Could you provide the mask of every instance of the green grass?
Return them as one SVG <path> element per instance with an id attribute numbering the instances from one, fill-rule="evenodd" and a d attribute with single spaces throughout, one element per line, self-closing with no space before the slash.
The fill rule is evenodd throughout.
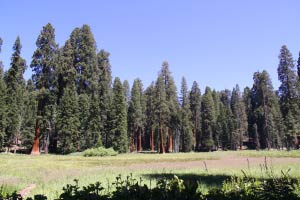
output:
<path id="1" fill-rule="evenodd" d="M 300 151 L 294 151 L 289 152 L 283 151 L 225 151 L 223 152 L 198 153 L 158 154 L 123 154 L 111 157 L 84 157 L 79 154 L 63 156 L 57 155 L 43 155 L 39 156 L 21 155 L 0 155 L 0 185 L 5 185 L 18 191 L 33 183 L 36 184 L 36 188 L 30 194 L 43 194 L 47 195 L 49 199 L 54 199 L 62 191 L 62 187 L 69 183 L 72 183 L 74 179 L 79 179 L 79 185 L 86 185 L 100 181 L 107 187 L 114 181 L 116 176 L 120 174 L 124 177 L 132 173 L 135 178 L 143 177 L 143 183 L 154 185 L 157 178 L 170 178 L 175 173 L 181 178 L 188 180 L 199 180 L 205 189 L 214 186 L 218 186 L 226 179 L 233 175 L 242 175 L 242 169 L 252 176 L 265 176 L 266 174 L 263 168 L 264 162 L 264 156 L 271 158 L 287 157 L 300 158 Z M 263 157 L 261 165 L 253 165 L 250 163 L 251 169 L 245 169 L 245 165 L 231 168 L 222 166 L 213 166 L 209 165 L 206 170 L 204 166 L 205 161 L 223 159 L 227 157 L 240 157 L 245 158 L 245 164 L 247 158 Z M 268 159 L 268 167 L 272 169 L 275 173 L 279 174 L 281 170 L 286 170 L 291 169 L 290 175 L 300 177 L 300 168 L 299 163 L 291 164 L 281 163 L 271 164 Z M 173 167 L 171 163 L 186 163 L 190 161 L 198 161 L 199 166 L 187 167 L 183 166 Z"/>

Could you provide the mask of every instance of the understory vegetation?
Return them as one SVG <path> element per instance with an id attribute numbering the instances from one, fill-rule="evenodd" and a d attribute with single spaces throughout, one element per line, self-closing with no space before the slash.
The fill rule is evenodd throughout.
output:
<path id="1" fill-rule="evenodd" d="M 200 187 L 201 180 L 194 181 L 188 180 L 183 180 L 174 175 L 171 180 L 163 179 L 158 180 L 154 188 L 143 183 L 142 177 L 138 180 L 134 179 L 132 175 L 122 179 L 121 175 L 117 176 L 114 182 L 106 190 L 100 181 L 87 186 L 79 187 L 77 179 L 74 184 L 69 184 L 64 187 L 62 192 L 57 199 L 62 200 L 96 199 L 103 200 L 188 200 L 287 200 L 300 200 L 300 179 L 292 178 L 286 172 L 282 172 L 281 176 L 277 177 L 270 173 L 268 178 L 257 178 L 249 177 L 244 173 L 244 177 L 232 177 L 224 181 L 221 187 L 210 188 L 209 190 L 205 191 Z M 0 200 L 4 199 L 19 200 L 23 199 L 18 193 L 6 194 L 0 193 Z M 44 195 L 35 195 L 32 199 L 30 196 L 27 200 L 33 199 L 36 200 L 44 200 L 48 197 Z"/>
<path id="2" fill-rule="evenodd" d="M 82 153 L 84 157 L 88 157 L 99 156 L 101 157 L 106 156 L 115 156 L 119 153 L 113 150 L 115 149 L 111 148 L 108 148 L 108 149 L 101 147 L 97 147 L 99 148 L 94 148 L 88 149 L 86 150 Z"/>
<path id="3" fill-rule="evenodd" d="M 233 176 L 238 178 L 245 177 L 244 172 L 248 178 L 263 179 L 270 179 L 269 174 L 276 177 L 280 177 L 282 171 L 290 177 L 299 179 L 300 163 L 300 151 L 296 150 L 292 151 L 255 151 L 245 150 L 243 151 L 224 151 L 188 153 L 156 154 L 119 154 L 115 156 L 97 157 L 83 157 L 82 154 L 60 155 L 47 155 L 35 156 L 15 154 L 0 154 L 0 185 L 6 188 L 5 190 L 10 194 L 14 191 L 20 191 L 33 184 L 36 185 L 27 196 L 32 197 L 38 194 L 46 195 L 49 200 L 57 199 L 63 192 L 62 188 L 69 184 L 73 184 L 75 179 L 79 180 L 78 185 L 81 189 L 85 186 L 99 182 L 104 189 L 102 192 L 111 191 L 116 186 L 112 184 L 120 174 L 123 180 L 126 180 L 128 175 L 132 173 L 131 179 L 135 179 L 140 183 L 142 177 L 142 185 L 147 185 L 148 189 L 153 189 L 161 179 L 165 180 L 169 180 L 173 178 L 174 174 L 186 182 L 199 182 L 199 188 L 204 195 L 213 188 L 222 188 L 224 181 L 228 180 Z"/>

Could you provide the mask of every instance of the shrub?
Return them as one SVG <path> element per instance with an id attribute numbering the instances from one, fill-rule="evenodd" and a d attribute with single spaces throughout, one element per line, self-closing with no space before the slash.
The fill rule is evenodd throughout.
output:
<path id="1" fill-rule="evenodd" d="M 108 148 L 108 149 L 101 147 L 97 147 L 99 148 L 94 148 L 88 149 L 83 152 L 83 156 L 86 157 L 92 157 L 97 156 L 101 157 L 106 156 L 116 156 L 118 153 L 117 152 L 112 149 L 114 148 Z"/>

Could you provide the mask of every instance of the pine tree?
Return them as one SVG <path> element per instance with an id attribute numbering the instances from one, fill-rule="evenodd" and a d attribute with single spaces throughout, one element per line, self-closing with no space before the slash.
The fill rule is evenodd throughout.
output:
<path id="1" fill-rule="evenodd" d="M 126 100 L 127 110 L 128 110 L 130 102 L 131 94 L 130 96 L 131 91 L 130 90 L 130 86 L 128 80 L 124 80 L 123 83 L 124 92 Z"/>
<path id="2" fill-rule="evenodd" d="M 7 110 L 5 101 L 6 97 L 6 88 L 5 83 L 3 77 L 4 74 L 3 69 L 3 65 L 1 59 L 0 61 L 0 148 L 1 150 L 4 145 L 5 132 L 6 122 L 6 110 Z M 1 54 L 2 41 L 1 37 L 0 40 L 0 52 Z"/>
<path id="3" fill-rule="evenodd" d="M 190 108 L 192 113 L 191 118 L 191 119 L 193 126 L 193 130 L 194 142 L 193 146 L 195 151 L 199 150 L 200 139 L 201 131 L 201 92 L 199 88 L 198 83 L 195 81 L 194 80 L 190 94 Z"/>
<path id="4" fill-rule="evenodd" d="M 65 154 L 69 153 L 74 152 L 79 149 L 79 144 L 78 140 L 79 136 L 78 126 L 79 128 L 78 107 L 78 97 L 76 91 L 75 84 L 73 87 L 71 86 L 65 88 L 59 106 L 58 105 L 59 110 L 57 120 L 57 128 L 59 140 L 59 144 L 58 148 L 61 153 Z"/>
<path id="5" fill-rule="evenodd" d="M 91 87 L 92 76 L 94 72 L 95 66 L 97 66 L 96 43 L 93 35 L 89 26 L 85 24 L 80 28 L 75 28 L 72 32 L 70 38 L 70 42 L 74 50 L 73 54 L 74 58 L 74 62 L 73 64 L 77 72 L 76 77 L 76 83 L 77 91 L 79 95 L 83 93 L 90 93 L 92 88 Z"/>
<path id="6" fill-rule="evenodd" d="M 97 55 L 97 61 L 98 67 L 100 71 L 99 88 L 100 113 L 101 122 L 100 125 L 101 125 L 102 143 L 107 148 L 112 145 L 109 141 L 109 137 L 110 131 L 112 128 L 110 126 L 110 112 L 112 97 L 112 86 L 111 67 L 109 59 L 109 53 L 102 49 Z"/>
<path id="7" fill-rule="evenodd" d="M 165 89 L 167 105 L 168 107 L 166 115 L 166 119 L 165 134 L 167 141 L 167 152 L 171 152 L 175 149 L 179 149 L 179 148 L 176 144 L 174 148 L 172 143 L 177 144 L 179 143 L 180 135 L 180 131 L 181 127 L 179 126 L 180 122 L 179 109 L 178 99 L 176 86 L 173 78 L 169 69 L 169 65 L 167 61 L 162 62 L 162 66 L 159 77 L 160 76 L 162 76 Z M 173 136 L 175 140 L 173 142 Z"/>
<path id="8" fill-rule="evenodd" d="M 57 68 L 59 90 L 58 95 L 58 109 L 56 129 L 59 143 L 58 148 L 59 152 L 64 154 L 80 150 L 79 133 L 79 128 L 78 97 L 75 85 L 76 71 L 73 65 L 73 50 L 69 40 L 68 40 L 63 48 L 60 60 L 60 64 Z"/>
<path id="9" fill-rule="evenodd" d="M 52 151 L 55 151 L 56 145 L 55 137 L 54 133 L 56 109 L 56 103 L 54 70 L 55 70 L 57 63 L 56 55 L 58 46 L 55 41 L 55 30 L 49 22 L 46 26 L 44 26 L 37 40 L 36 44 L 37 48 L 33 55 L 32 60 L 30 67 L 32 68 L 33 72 L 32 78 L 36 89 L 38 91 L 37 96 L 37 100 L 38 104 L 37 109 L 37 113 L 35 129 L 35 137 L 33 146 L 31 154 L 39 154 L 40 141 L 40 137 L 43 132 L 44 139 L 43 143 L 45 152 L 49 152 L 48 151 L 49 142 L 51 139 L 53 147 Z"/>
<path id="10" fill-rule="evenodd" d="M 238 85 L 237 84 L 235 88 L 233 88 L 231 100 L 231 107 L 234 118 L 234 128 L 235 128 L 234 132 L 235 132 L 237 136 L 236 139 L 237 141 L 233 142 L 239 146 L 240 150 L 242 149 L 243 141 L 247 134 L 247 127 L 248 127 L 246 111 L 245 105 L 241 95 L 240 90 Z"/>
<path id="11" fill-rule="evenodd" d="M 216 124 L 217 126 L 217 119 L 219 115 L 220 107 L 219 109 L 220 104 L 220 100 L 219 93 L 214 89 L 212 92 L 213 101 L 214 109 L 213 121 L 212 125 L 213 135 L 214 146 L 216 150 L 217 150 L 220 145 L 219 143 L 220 143 L 219 139 L 220 135 L 218 133 L 217 128 Z"/>
<path id="12" fill-rule="evenodd" d="M 234 130 L 234 119 L 231 108 L 231 104 L 230 99 L 231 95 L 231 91 L 227 89 L 224 89 L 226 90 L 220 92 L 219 113 L 217 120 L 217 124 L 216 127 L 218 134 L 220 137 L 220 143 L 222 147 L 223 150 L 226 150 L 235 148 L 234 141 L 236 141 L 236 136 Z"/>
<path id="13" fill-rule="evenodd" d="M 169 113 L 169 109 L 167 105 L 166 92 L 165 86 L 164 83 L 164 79 L 162 75 L 158 76 L 155 86 L 155 97 L 156 95 L 155 102 L 155 116 L 156 124 L 158 125 L 159 133 L 159 152 L 161 153 L 165 153 L 165 145 L 164 141 L 166 137 L 164 133 L 163 134 L 163 129 L 167 126 Z"/>
<path id="14" fill-rule="evenodd" d="M 253 77 L 254 83 L 252 89 L 252 107 L 255 121 L 254 122 L 257 126 L 257 131 L 259 136 L 260 148 L 266 148 L 270 149 L 270 148 L 275 146 L 274 142 L 275 138 L 277 141 L 281 134 L 279 133 L 281 129 L 280 124 L 276 124 L 275 119 L 280 120 L 280 114 L 275 110 L 278 106 L 277 99 L 273 90 L 272 83 L 267 72 L 263 71 L 264 72 L 256 72 Z M 256 136 L 253 132 L 252 137 L 256 144 Z"/>
<path id="15" fill-rule="evenodd" d="M 280 103 L 282 114 L 284 120 L 286 131 L 291 137 L 296 137 L 300 130 L 300 121 L 299 116 L 300 112 L 299 107 L 299 83 L 296 76 L 293 58 L 288 48 L 285 45 L 281 47 L 279 58 L 279 63 L 277 71 L 278 71 L 278 78 L 281 83 L 278 91 L 280 99 Z"/>
<path id="16" fill-rule="evenodd" d="M 23 119 L 23 107 L 24 101 L 23 97 L 25 88 L 25 81 L 23 77 L 26 68 L 26 64 L 25 60 L 21 56 L 21 51 L 22 45 L 18 36 L 13 47 L 14 52 L 11 59 L 11 66 L 4 76 L 4 79 L 6 83 L 6 103 L 7 107 L 6 120 L 6 145 L 8 149 L 13 143 L 15 146 L 15 153 L 16 151 L 16 147 L 21 137 L 21 127 Z"/>
<path id="17" fill-rule="evenodd" d="M 206 87 L 205 92 L 202 98 L 201 108 L 202 120 L 202 131 L 201 146 L 201 150 L 211 151 L 214 145 L 213 137 L 214 117 L 214 104 L 213 100 L 212 93 L 211 89 L 208 87 Z"/>
<path id="18" fill-rule="evenodd" d="M 181 118 L 182 146 L 182 151 L 184 152 L 188 152 L 192 150 L 193 143 L 193 138 L 192 125 L 190 119 L 192 114 L 191 113 L 190 108 L 190 104 L 187 86 L 186 80 L 183 76 L 181 84 Z"/>
<path id="19" fill-rule="evenodd" d="M 113 136 L 112 143 L 114 149 L 119 152 L 124 153 L 128 151 L 128 147 L 127 126 L 127 120 L 126 103 L 126 99 L 124 93 L 124 89 L 120 80 L 117 76 L 114 81 L 113 88 L 113 103 L 112 107 L 113 123 L 113 128 L 112 132 Z"/>
<path id="20" fill-rule="evenodd" d="M 150 150 L 153 151 L 155 150 L 155 130 L 156 126 L 155 113 L 155 86 L 153 81 L 145 91 L 146 107 L 145 114 L 147 117 L 146 118 L 146 134 L 148 137 L 144 139 L 147 141 L 147 142 Z"/>
<path id="21" fill-rule="evenodd" d="M 142 150 L 142 140 L 143 120 L 142 100 L 141 85 L 139 84 L 140 80 L 139 79 L 135 79 L 133 85 L 131 92 L 131 98 L 129 103 L 128 114 L 128 127 L 130 139 L 130 149 L 131 151 L 135 151 L 135 150 L 139 152 Z"/>
<path id="22" fill-rule="evenodd" d="M 32 147 L 35 135 L 34 136 L 35 124 L 37 108 L 36 95 L 36 94 L 32 79 L 28 79 L 26 86 L 26 89 L 24 93 L 24 116 L 23 118 L 21 130 L 22 134 L 22 139 L 21 137 L 22 144 L 26 149 L 30 149 Z"/>

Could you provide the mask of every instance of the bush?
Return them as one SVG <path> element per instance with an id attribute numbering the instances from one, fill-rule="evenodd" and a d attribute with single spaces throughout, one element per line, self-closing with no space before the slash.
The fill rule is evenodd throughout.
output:
<path id="1" fill-rule="evenodd" d="M 83 152 L 83 156 L 86 157 L 93 157 L 97 156 L 101 157 L 106 156 L 116 156 L 118 153 L 117 152 L 112 149 L 114 148 L 108 148 L 108 149 L 101 147 L 97 147 L 99 148 L 94 148 L 88 149 Z"/>
<path id="2" fill-rule="evenodd" d="M 142 183 L 142 179 L 138 180 L 134 179 L 131 175 L 124 179 L 119 175 L 113 183 L 109 186 L 112 190 L 105 190 L 101 183 L 99 182 L 80 188 L 78 185 L 78 180 L 75 180 L 75 184 L 69 184 L 63 188 L 63 192 L 57 200 L 130 200 L 210 200 L 300 200 L 300 183 L 298 179 L 293 179 L 283 172 L 281 177 L 270 177 L 266 179 L 259 179 L 245 176 L 243 177 L 234 177 L 224 182 L 222 188 L 210 188 L 208 192 L 204 194 L 201 190 L 199 184 L 194 182 L 184 181 L 175 176 L 170 180 L 160 180 L 154 188 L 150 188 L 146 185 Z M 0 200 L 4 199 L 15 200 L 22 200 L 21 196 L 14 192 L 10 195 L 2 196 L 0 195 Z M 48 197 L 41 195 L 35 195 L 33 199 L 28 197 L 27 200 L 46 200 Z"/>

